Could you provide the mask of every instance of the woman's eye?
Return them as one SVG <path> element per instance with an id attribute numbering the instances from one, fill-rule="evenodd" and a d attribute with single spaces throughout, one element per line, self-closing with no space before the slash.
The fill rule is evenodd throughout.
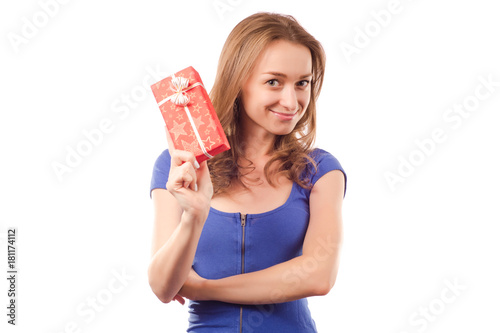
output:
<path id="1" fill-rule="evenodd" d="M 303 80 L 301 81 L 297 84 L 301 87 L 305 87 L 308 86 L 308 85 L 310 81 L 308 80 Z"/>
<path id="2" fill-rule="evenodd" d="M 274 79 L 270 79 L 272 80 L 268 80 L 266 83 L 273 87 L 276 87 L 278 84 L 278 80 Z"/>

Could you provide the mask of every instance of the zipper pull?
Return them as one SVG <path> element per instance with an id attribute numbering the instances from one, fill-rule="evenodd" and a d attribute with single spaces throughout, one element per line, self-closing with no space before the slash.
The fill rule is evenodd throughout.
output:
<path id="1" fill-rule="evenodd" d="M 244 214 L 240 213 L 241 225 L 243 228 L 246 224 L 246 214 Z"/>

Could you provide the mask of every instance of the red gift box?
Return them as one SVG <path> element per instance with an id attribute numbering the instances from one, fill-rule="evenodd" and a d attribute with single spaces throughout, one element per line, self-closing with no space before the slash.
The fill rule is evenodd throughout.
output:
<path id="1" fill-rule="evenodd" d="M 197 71 L 190 66 L 152 85 L 151 88 L 158 104 L 175 149 L 186 150 L 194 153 L 199 163 L 212 157 L 222 152 L 230 149 L 228 141 L 201 79 Z"/>

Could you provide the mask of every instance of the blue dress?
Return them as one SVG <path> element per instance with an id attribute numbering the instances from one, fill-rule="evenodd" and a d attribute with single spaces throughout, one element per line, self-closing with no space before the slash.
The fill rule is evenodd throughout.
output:
<path id="1" fill-rule="evenodd" d="M 309 220 L 309 202 L 310 190 L 304 189 L 294 182 L 289 197 L 283 205 L 265 213 L 253 214 L 223 212 L 211 207 L 201 234 L 193 264 L 193 268 L 201 277 L 209 279 L 218 279 L 239 274 L 261 270 L 289 260 L 302 254 L 302 247 Z M 309 310 L 306 298 L 288 302 L 263 305 L 244 305 L 214 301 L 189 301 L 189 326 L 186 332 L 205 333 L 271 333 L 285 332 L 290 333 L 312 333 L 317 331 Z M 318 171 L 309 176 L 313 184 L 322 176 L 331 170 L 342 170 L 346 181 L 345 172 L 336 158 L 324 150 L 316 149 L 309 155 L 316 160 Z M 151 191 L 156 188 L 166 188 L 170 164 L 170 155 L 166 149 L 156 160 L 151 181 Z M 299 278 L 291 273 L 283 276 L 284 282 L 299 283 Z M 276 291 L 277 297 L 280 291 Z"/>

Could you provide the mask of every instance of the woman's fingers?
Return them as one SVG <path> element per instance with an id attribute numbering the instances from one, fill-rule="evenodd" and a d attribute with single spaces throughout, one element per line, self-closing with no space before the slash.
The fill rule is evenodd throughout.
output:
<path id="1" fill-rule="evenodd" d="M 197 189 L 196 182 L 197 184 L 197 175 L 195 169 L 191 163 L 188 162 L 176 167 L 172 167 L 167 185 L 167 189 L 170 189 L 176 191 L 180 190 L 182 188 L 188 188 L 194 191 Z"/>
<path id="2" fill-rule="evenodd" d="M 180 166 L 186 162 L 189 162 L 195 167 L 199 166 L 193 153 L 188 151 L 180 150 L 175 150 L 171 152 L 170 151 L 171 159 L 171 166 Z"/>
<path id="3" fill-rule="evenodd" d="M 200 167 L 196 159 L 196 158 L 192 152 L 181 150 L 174 150 L 170 152 L 171 158 L 171 166 L 169 178 L 167 185 L 167 189 L 174 191 L 179 191 L 183 188 L 189 189 L 197 192 L 199 188 L 203 188 L 204 193 L 205 193 L 211 197 L 213 194 L 213 189 L 207 163 L 205 160 Z"/>
<path id="4" fill-rule="evenodd" d="M 185 303 L 185 299 L 181 296 L 178 294 L 175 297 L 174 295 L 174 300 L 175 300 L 182 304 L 183 306 Z"/>
<path id="5" fill-rule="evenodd" d="M 192 162 L 188 161 L 178 165 L 187 158 L 183 158 L 186 152 L 178 151 L 174 151 L 173 156 L 172 165 L 166 187 L 169 192 L 175 197 L 183 210 L 188 216 L 192 216 L 197 218 L 206 219 L 209 211 L 211 199 L 213 195 L 213 189 L 208 168 L 206 161 L 202 163 L 202 165 L 199 169 L 195 170 Z"/>
<path id="6" fill-rule="evenodd" d="M 169 178 L 169 182 L 172 187 L 173 184 L 173 189 L 179 190 L 182 187 L 186 188 L 190 188 L 192 190 L 197 190 L 197 177 L 195 167 L 196 169 L 199 165 L 193 153 L 187 151 L 179 150 L 175 150 L 171 152 L 171 166 Z"/>

